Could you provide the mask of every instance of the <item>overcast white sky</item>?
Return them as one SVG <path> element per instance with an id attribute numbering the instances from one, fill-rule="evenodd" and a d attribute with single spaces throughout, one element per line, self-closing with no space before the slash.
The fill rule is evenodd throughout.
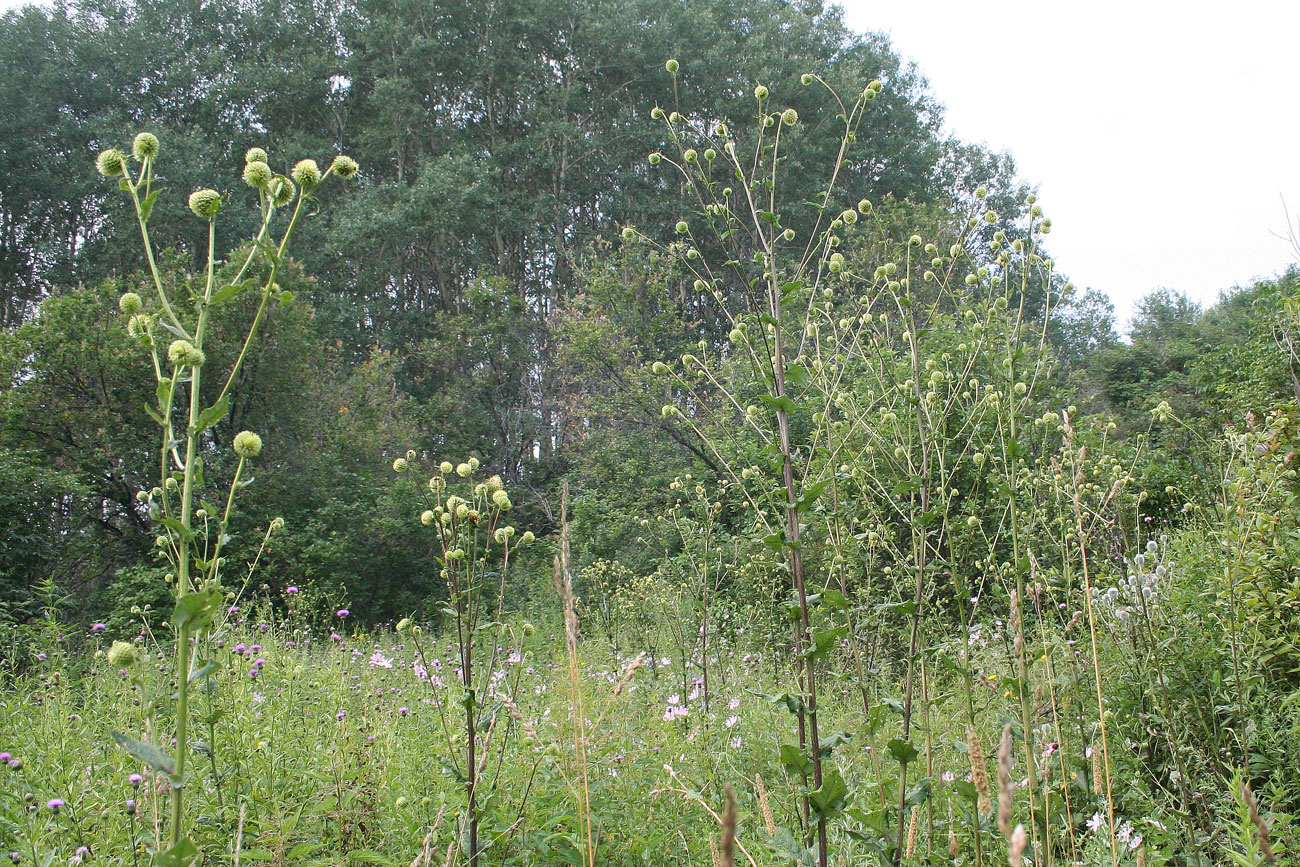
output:
<path id="1" fill-rule="evenodd" d="M 1049 246 L 1060 269 L 1077 284 L 1109 293 L 1123 322 L 1140 296 L 1160 286 L 1181 290 L 1203 303 L 1215 301 L 1219 290 L 1283 271 L 1295 255 L 1274 233 L 1285 233 L 1284 197 L 1295 221 L 1300 211 L 1300 3 L 1293 0 L 1237 0 L 1231 3 L 1092 0 L 1002 0 L 993 4 L 943 0 L 844 0 L 847 21 L 855 30 L 887 32 L 897 53 L 915 62 L 945 111 L 950 132 L 1014 155 L 1021 177 L 1040 188 L 1041 202 L 1054 223 Z"/>
<path id="2" fill-rule="evenodd" d="M 1212 303 L 1221 289 L 1280 272 L 1295 258 L 1288 245 L 1273 234 L 1286 232 L 1282 201 L 1300 218 L 1300 57 L 1300 3 L 1295 0 L 1242 0 L 1213 6 L 1206 0 L 1047 0 L 980 3 L 963 0 L 844 0 L 847 21 L 854 29 L 886 32 L 901 55 L 915 63 L 945 107 L 950 132 L 1014 155 L 1022 178 L 1040 188 L 1041 201 L 1054 224 L 1049 246 L 1060 269 L 1078 285 L 1109 293 L 1122 323 L 1143 294 L 1160 286 L 1183 290 L 1201 303 Z M 0 10 L 19 5 L 15 0 L 0 0 Z"/>

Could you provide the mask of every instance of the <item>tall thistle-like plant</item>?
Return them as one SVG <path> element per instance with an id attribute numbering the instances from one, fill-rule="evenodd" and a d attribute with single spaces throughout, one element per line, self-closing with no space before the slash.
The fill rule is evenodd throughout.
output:
<path id="1" fill-rule="evenodd" d="M 394 461 L 393 471 L 416 482 L 425 506 L 419 521 L 435 535 L 434 557 L 447 593 L 446 615 L 453 631 L 458 658 L 455 670 L 461 713 L 459 720 L 447 712 L 450 700 L 439 701 L 439 720 L 449 752 L 444 759 L 463 783 L 466 807 L 460 827 L 460 847 L 470 867 L 482 864 L 484 846 L 479 844 L 484 782 L 490 787 L 499 774 L 487 773 L 499 709 L 512 706 L 519 682 L 503 682 L 498 664 L 507 630 L 502 617 L 511 556 L 517 546 L 535 540 L 530 530 L 515 540 L 515 528 L 506 523 L 506 513 L 513 507 L 500 475 L 473 481 L 480 464 L 475 457 L 454 466 L 446 460 L 423 482 L 411 465 L 417 454 L 412 451 Z M 404 618 L 396 628 L 413 643 L 420 661 L 421 678 L 445 687 L 430 663 L 420 628 Z M 504 751 L 497 751 L 496 763 L 504 761 Z"/>
<path id="2" fill-rule="evenodd" d="M 168 563 L 175 601 L 171 622 L 175 643 L 174 751 L 169 755 L 155 745 L 113 732 L 114 737 L 128 752 L 171 779 L 167 849 L 157 855 L 157 865 L 187 865 L 201 854 L 187 835 L 186 800 L 190 689 L 216 669 L 216 663 L 197 658 L 223 602 L 221 572 L 235 496 L 250 480 L 243 479 L 247 462 L 259 455 L 263 443 L 256 433 L 242 430 L 230 443 L 238 459 L 223 505 L 214 505 L 204 497 L 212 481 L 204 476 L 205 457 L 215 446 L 211 431 L 229 412 L 232 390 L 271 302 L 290 300 L 276 282 L 294 230 L 314 192 L 328 177 L 350 178 L 359 171 L 355 160 L 338 155 L 323 174 L 313 159 L 299 160 L 289 177 L 272 172 L 265 150 L 254 148 L 247 152 L 242 179 L 258 196 L 261 220 L 247 254 L 229 279 L 218 279 L 215 222 L 226 200 L 214 189 L 201 189 L 189 195 L 189 210 L 208 227 L 206 263 L 200 279 L 173 286 L 158 264 L 148 225 L 160 192 L 154 172 L 161 145 L 156 136 L 146 132 L 136 136 L 131 150 L 136 169 L 120 149 L 105 149 L 97 158 L 97 168 L 131 198 L 144 249 L 156 310 L 135 292 L 126 292 L 119 301 L 130 335 L 148 347 L 156 379 L 156 407 L 145 407 L 160 429 L 158 485 L 138 497 L 160 529 L 155 544 Z M 248 290 L 260 292 L 260 302 L 236 359 L 227 370 L 209 370 L 205 348 L 215 310 Z M 205 406 L 201 385 L 205 371 L 222 384 L 216 398 Z"/>

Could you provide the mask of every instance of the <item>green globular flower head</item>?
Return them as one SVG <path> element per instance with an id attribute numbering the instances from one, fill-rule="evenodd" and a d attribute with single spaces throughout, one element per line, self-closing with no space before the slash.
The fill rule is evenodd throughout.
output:
<path id="1" fill-rule="evenodd" d="M 188 202 L 190 210 L 197 216 L 203 219 L 214 219 L 221 209 L 222 203 L 221 196 L 217 191 L 210 189 L 201 189 L 191 194 Z"/>
<path id="2" fill-rule="evenodd" d="M 261 190 L 268 190 L 274 176 L 268 164 L 262 161 L 254 161 L 246 164 L 242 174 L 243 181 L 249 186 Z"/>
<path id="3" fill-rule="evenodd" d="M 338 155 L 333 160 L 330 167 L 330 172 L 345 180 L 353 177 L 359 172 L 359 164 L 353 159 L 344 155 Z"/>
<path id="4" fill-rule="evenodd" d="M 683 156 L 684 160 L 689 163 L 694 163 L 698 162 L 698 154 L 696 150 L 692 148 L 689 148 L 684 151 Z"/>
<path id="5" fill-rule="evenodd" d="M 872 204 L 869 200 L 864 198 L 865 199 L 860 200 L 857 207 L 862 214 L 870 214 L 873 208 Z"/>
<path id="6" fill-rule="evenodd" d="M 846 209 L 841 213 L 840 218 L 845 224 L 850 225 L 856 223 L 859 214 L 854 210 L 850 209 Z"/>
<path id="7" fill-rule="evenodd" d="M 258 456 L 262 448 L 262 441 L 259 435 L 253 432 L 245 430 L 236 435 L 233 442 L 233 447 L 237 455 L 243 458 L 254 458 Z"/>
<path id="8" fill-rule="evenodd" d="M 118 177 L 126 174 L 126 158 L 122 151 L 116 148 L 110 148 L 100 153 L 97 158 L 96 165 L 99 172 L 106 177 Z"/>
<path id="9" fill-rule="evenodd" d="M 425 526 L 433 526 L 436 522 L 437 519 L 435 513 L 431 510 L 426 510 L 421 513 L 420 518 L 421 523 Z"/>
<path id="10" fill-rule="evenodd" d="M 788 108 L 781 115 L 782 122 L 787 125 L 795 125 L 798 121 L 798 112 L 793 108 Z"/>
<path id="11" fill-rule="evenodd" d="M 520 538 L 521 544 L 527 544 L 533 542 L 535 539 L 535 534 L 531 531 L 526 531 Z"/>
<path id="12" fill-rule="evenodd" d="M 635 238 L 635 230 L 630 227 L 625 227 L 622 231 L 621 235 L 623 240 L 626 242 L 632 242 Z"/>
<path id="13" fill-rule="evenodd" d="M 136 338 L 144 335 L 148 333 L 150 322 L 149 317 L 145 314 L 140 313 L 131 316 L 127 324 L 127 332 L 129 337 Z"/>
<path id="14" fill-rule="evenodd" d="M 140 132 L 133 141 L 132 151 L 134 158 L 140 162 L 158 157 L 160 149 L 159 139 L 153 134 L 148 132 Z"/>
<path id="15" fill-rule="evenodd" d="M 133 667 L 138 661 L 136 650 L 132 644 L 120 640 L 113 643 L 107 652 L 108 663 L 119 669 L 127 669 Z"/>
<path id="16" fill-rule="evenodd" d="M 455 471 L 460 477 L 469 477 L 472 473 L 472 469 L 468 463 L 461 463 L 456 466 Z"/>
<path id="17" fill-rule="evenodd" d="M 439 465 L 439 471 L 444 475 L 448 475 L 453 472 L 454 468 L 452 464 L 448 461 L 442 461 Z"/>
<path id="18" fill-rule="evenodd" d="M 686 234 L 689 228 L 688 224 L 684 221 L 678 221 L 675 227 L 677 234 Z"/>
<path id="19" fill-rule="evenodd" d="M 307 192 L 319 184 L 321 180 L 321 172 L 316 162 L 311 159 L 304 159 L 296 163 L 292 170 L 291 175 L 295 183 Z"/>
<path id="20" fill-rule="evenodd" d="M 754 96 L 757 100 L 762 101 L 767 99 L 769 95 L 769 89 L 763 85 L 758 85 L 754 90 Z"/>
<path id="21" fill-rule="evenodd" d="M 245 155 L 246 163 L 259 162 L 269 162 L 267 151 L 259 147 L 253 147 L 248 150 Z"/>
<path id="22" fill-rule="evenodd" d="M 272 182 L 270 192 L 273 204 L 277 207 L 282 207 L 291 202 L 296 194 L 296 189 L 294 184 L 288 177 L 282 176 L 276 176 Z"/>
<path id="23" fill-rule="evenodd" d="M 671 74 L 676 74 L 679 69 L 679 62 L 675 59 L 668 59 L 665 64 L 665 69 Z"/>
<path id="24" fill-rule="evenodd" d="M 503 511 L 508 511 L 511 507 L 511 503 L 507 493 L 503 490 L 496 490 L 492 495 L 493 504 L 499 509 Z"/>
<path id="25" fill-rule="evenodd" d="M 656 165 L 660 162 L 662 158 L 662 154 L 657 152 L 649 154 L 648 159 L 649 164 Z"/>
<path id="26" fill-rule="evenodd" d="M 202 365 L 205 359 L 204 353 L 187 340 L 177 339 L 170 344 L 168 351 L 168 358 L 175 367 L 183 366 L 198 367 Z"/>
<path id="27" fill-rule="evenodd" d="M 400 457 L 395 459 L 392 465 L 394 472 L 400 473 L 407 472 L 409 465 L 406 459 Z"/>
<path id="28" fill-rule="evenodd" d="M 127 292 L 122 295 L 119 300 L 119 309 L 124 313 L 128 315 L 134 315 L 142 312 L 143 308 L 143 303 L 139 295 L 133 292 Z"/>

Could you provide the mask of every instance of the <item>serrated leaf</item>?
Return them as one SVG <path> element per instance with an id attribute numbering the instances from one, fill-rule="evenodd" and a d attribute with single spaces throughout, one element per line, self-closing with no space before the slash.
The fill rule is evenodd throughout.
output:
<path id="1" fill-rule="evenodd" d="M 229 395 L 225 395 L 215 404 L 203 410 L 200 414 L 196 425 L 195 432 L 200 433 L 210 428 L 224 418 L 230 407 Z"/>
<path id="2" fill-rule="evenodd" d="M 189 593 L 181 597 L 176 604 L 170 621 L 177 632 L 187 631 L 192 634 L 198 632 L 211 623 L 222 604 L 222 595 L 216 588 Z"/>
<path id="3" fill-rule="evenodd" d="M 779 758 L 782 765 L 792 774 L 802 774 L 811 772 L 813 767 L 812 761 L 804 751 L 795 745 L 782 744 L 779 749 Z"/>
<path id="4" fill-rule="evenodd" d="M 909 743 L 899 738 L 893 738 L 887 744 L 887 748 L 892 757 L 901 764 L 911 763 L 919 756 L 919 752 Z"/>
<path id="5" fill-rule="evenodd" d="M 141 222 L 148 222 L 154 205 L 161 192 L 161 189 L 156 189 L 145 198 L 141 204 L 139 217 Z"/>
<path id="6" fill-rule="evenodd" d="M 174 775 L 174 766 L 170 758 L 154 745 L 128 737 L 116 731 L 109 732 L 116 743 L 134 757 L 158 771 L 168 776 Z"/>
<path id="7" fill-rule="evenodd" d="M 849 795 L 849 789 L 837 768 L 832 766 L 825 769 L 821 786 L 809 793 L 809 804 L 816 818 L 830 819 L 841 813 Z"/>
<path id="8" fill-rule="evenodd" d="M 819 660 L 828 654 L 847 635 L 847 625 L 841 625 L 814 631 L 812 634 L 813 646 L 805 651 L 805 656 L 810 660 Z"/>

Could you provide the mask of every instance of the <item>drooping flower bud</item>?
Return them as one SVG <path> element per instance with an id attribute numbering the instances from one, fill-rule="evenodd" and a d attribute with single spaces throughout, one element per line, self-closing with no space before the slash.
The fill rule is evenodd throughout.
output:
<path id="1" fill-rule="evenodd" d="M 296 194 L 296 189 L 293 182 L 287 177 L 281 176 L 276 176 L 272 182 L 270 192 L 273 204 L 277 207 L 281 207 L 291 202 Z"/>
<path id="2" fill-rule="evenodd" d="M 256 458 L 260 452 L 262 447 L 262 441 L 259 435 L 253 432 L 245 430 L 236 435 L 233 442 L 234 451 L 242 458 Z"/>
<path id="3" fill-rule="evenodd" d="M 159 139 L 153 134 L 148 132 L 141 132 L 134 138 L 132 149 L 133 156 L 137 161 L 142 162 L 147 159 L 153 159 L 158 156 L 160 149 Z"/>
<path id="4" fill-rule="evenodd" d="M 333 160 L 330 167 L 330 172 L 345 180 L 353 177 L 359 172 L 359 164 L 353 159 L 344 155 L 338 155 Z"/>
<path id="5" fill-rule="evenodd" d="M 170 344 L 168 351 L 168 358 L 174 366 L 183 366 L 198 367 L 202 365 L 205 359 L 204 353 L 187 340 L 177 339 Z"/>
<path id="6" fill-rule="evenodd" d="M 98 171 L 106 177 L 118 177 L 126 174 L 126 158 L 122 151 L 116 148 L 110 148 L 100 153 L 96 161 Z"/>
<path id="7" fill-rule="evenodd" d="M 197 216 L 204 219 L 214 219 L 221 209 L 222 203 L 221 195 L 217 191 L 210 189 L 201 189 L 191 194 L 188 202 L 190 210 Z"/>

